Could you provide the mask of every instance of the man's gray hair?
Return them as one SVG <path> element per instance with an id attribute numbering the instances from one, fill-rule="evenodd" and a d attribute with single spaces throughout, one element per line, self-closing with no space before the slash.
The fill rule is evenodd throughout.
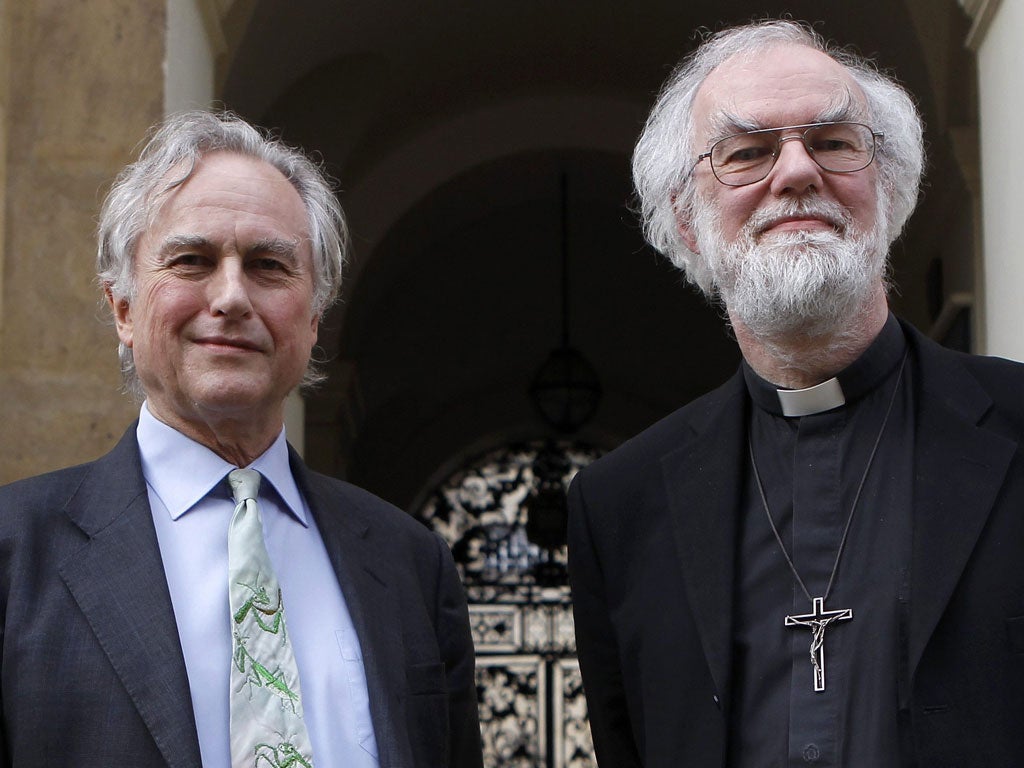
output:
<path id="1" fill-rule="evenodd" d="M 842 64 L 864 93 L 868 113 L 862 118 L 884 136 L 876 151 L 880 197 L 887 202 L 887 246 L 895 241 L 916 205 L 924 162 L 923 124 L 912 97 L 901 85 L 880 72 L 872 62 L 848 51 L 835 48 L 805 23 L 787 20 L 768 20 L 725 30 L 708 36 L 697 49 L 681 62 L 663 87 L 636 146 L 632 166 L 645 235 L 653 247 L 666 256 L 710 297 L 712 293 L 711 277 L 700 258 L 689 251 L 679 236 L 678 220 L 691 220 L 695 195 L 692 170 L 700 150 L 694 146 L 695 123 L 692 109 L 698 91 L 710 73 L 735 55 L 750 56 L 781 46 L 800 45 L 822 52 Z"/>
<path id="2" fill-rule="evenodd" d="M 214 111 L 192 111 L 171 116 L 156 128 L 142 150 L 137 161 L 127 166 L 117 177 L 102 206 L 98 229 L 97 273 L 100 283 L 117 300 L 132 300 L 135 295 L 134 263 L 139 242 L 147 228 L 151 226 L 167 193 L 185 183 L 195 172 L 202 157 L 215 152 L 229 152 L 265 162 L 280 171 L 297 191 L 307 212 L 313 264 L 313 311 L 321 317 L 338 295 L 347 247 L 347 231 L 342 211 L 331 184 L 319 165 L 301 151 L 254 127 L 233 113 Z M 121 343 L 119 354 L 127 389 L 140 393 L 131 349 Z M 310 385 L 321 378 L 311 364 L 303 383 Z"/>

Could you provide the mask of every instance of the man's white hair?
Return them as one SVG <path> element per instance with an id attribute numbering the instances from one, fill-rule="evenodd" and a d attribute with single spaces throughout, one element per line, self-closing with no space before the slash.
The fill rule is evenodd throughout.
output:
<path id="1" fill-rule="evenodd" d="M 313 313 L 322 316 L 339 292 L 347 247 L 347 231 L 342 211 L 330 182 L 319 166 L 300 151 L 261 131 L 231 112 L 194 111 L 173 115 L 158 126 L 142 150 L 138 159 L 121 171 L 103 203 L 98 228 L 97 275 L 102 286 L 117 300 L 132 300 L 135 294 L 134 265 L 139 240 L 154 218 L 167 193 L 185 183 L 194 174 L 202 157 L 217 152 L 229 152 L 262 161 L 277 169 L 297 191 L 307 214 L 313 263 Z M 118 351 L 126 389 L 137 396 L 142 395 L 131 349 L 120 343 Z M 323 378 L 311 362 L 302 384 L 309 385 Z"/>
<path id="2" fill-rule="evenodd" d="M 886 239 L 887 248 L 897 238 L 916 205 L 924 163 L 923 124 L 912 97 L 900 84 L 880 72 L 871 61 L 831 45 L 805 23 L 787 20 L 770 20 L 733 28 L 711 35 L 690 55 L 682 61 L 664 85 L 634 150 L 632 169 L 645 236 L 654 248 L 669 258 L 709 299 L 715 295 L 711 274 L 701 256 L 690 251 L 680 237 L 678 222 L 692 220 L 695 191 L 692 170 L 700 150 L 694 146 L 695 123 L 692 109 L 698 90 L 711 72 L 734 56 L 752 57 L 779 46 L 800 45 L 825 53 L 844 67 L 863 92 L 868 114 L 864 116 L 874 130 L 885 134 L 877 148 L 878 190 L 888 212 Z"/>

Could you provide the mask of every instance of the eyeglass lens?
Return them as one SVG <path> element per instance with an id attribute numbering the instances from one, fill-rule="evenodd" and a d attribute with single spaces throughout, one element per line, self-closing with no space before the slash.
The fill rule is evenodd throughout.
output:
<path id="1" fill-rule="evenodd" d="M 780 151 L 781 142 L 790 139 L 781 137 L 779 130 L 761 130 L 730 136 L 720 140 L 712 146 L 710 157 L 712 169 L 718 179 L 727 185 L 738 186 L 760 181 L 768 175 Z M 825 170 L 835 172 L 852 172 L 861 170 L 871 163 L 874 153 L 874 135 L 869 127 L 856 123 L 835 123 L 811 127 L 793 136 L 801 138 L 809 155 Z"/>

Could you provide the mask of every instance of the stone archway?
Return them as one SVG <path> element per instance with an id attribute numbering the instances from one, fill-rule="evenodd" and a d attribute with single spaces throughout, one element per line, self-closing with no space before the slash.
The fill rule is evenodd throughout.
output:
<path id="1" fill-rule="evenodd" d="M 427 15 L 406 0 L 391 4 L 386 14 L 368 0 L 347 0 L 343 9 L 325 0 L 312 0 L 299 11 L 279 0 L 235 0 L 230 16 L 248 18 L 244 34 L 227 35 L 229 55 L 218 78 L 225 103 L 258 121 L 281 129 L 286 139 L 319 150 L 340 182 L 355 241 L 344 304 L 329 318 L 322 335 L 326 355 L 334 361 L 332 384 L 306 401 L 307 457 L 317 468 L 361 482 L 401 504 L 408 504 L 430 471 L 412 469 L 419 461 L 436 466 L 470 435 L 432 446 L 427 434 L 454 420 L 477 424 L 478 437 L 496 431 L 529 433 L 533 426 L 507 413 L 519 389 L 499 368 L 481 369 L 477 387 L 432 400 L 423 395 L 453 368 L 441 356 L 436 367 L 384 356 L 402 349 L 401 332 L 385 314 L 365 311 L 384 294 L 397 308 L 417 303 L 417 291 L 447 292 L 454 302 L 486 286 L 500 270 L 478 273 L 478 283 L 407 279 L 394 257 L 400 247 L 407 262 L 445 264 L 434 244 L 468 223 L 447 192 L 474 177 L 481 185 L 463 198 L 493 223 L 517 204 L 502 193 L 500 176 L 478 171 L 510 157 L 530 161 L 544 152 L 619 156 L 620 185 L 604 185 L 606 196 L 593 208 L 639 243 L 630 211 L 626 158 L 655 92 L 671 66 L 693 45 L 692 29 L 749 19 L 754 7 L 742 0 L 727 7 L 649 2 L 608 6 L 599 13 L 572 3 L 537 11 L 481 5 L 470 14 L 447 12 L 444 2 Z M 970 145 L 972 57 L 959 48 L 968 22 L 955 0 L 936 6 L 918 0 L 821 3 L 790 0 L 776 10 L 819 22 L 819 30 L 878 57 L 881 66 L 894 69 L 919 98 L 929 126 L 933 177 L 942 181 L 927 188 L 922 207 L 894 253 L 897 310 L 926 330 L 951 298 L 974 295 L 974 205 L 962 148 Z M 728 343 L 716 322 L 689 320 L 694 299 L 650 252 L 622 237 L 612 258 L 585 264 L 590 277 L 607 275 L 607 285 L 580 296 L 579 307 L 619 289 L 618 265 L 640 261 L 675 292 L 654 322 L 633 327 L 634 306 L 651 315 L 653 309 L 624 295 L 619 306 L 603 306 L 604 314 L 613 313 L 630 345 L 656 336 L 645 358 L 674 364 L 681 355 L 693 360 L 686 375 L 667 378 L 636 367 L 645 385 L 620 387 L 622 409 L 602 411 L 594 425 L 605 436 L 621 439 L 720 379 L 736 357 L 719 356 Z M 482 242 L 507 241 L 510 230 L 542 230 L 553 215 L 553 195 L 544 212 L 535 194 L 514 222 L 478 234 Z M 597 332 L 592 359 L 625 344 L 602 316 L 580 318 L 578 327 Z M 457 333 L 429 343 L 474 348 L 473 333 Z M 610 353 L 604 363 L 609 376 L 625 377 L 628 362 Z M 394 382 L 425 382 L 383 399 Z M 384 422 L 404 418 L 406 430 L 388 433 Z M 267 49 L 301 50 L 301 55 L 265 57 Z M 421 220 L 418 237 L 410 236 L 409 221 Z M 388 339 L 378 331 L 389 324 L 399 336 Z"/>

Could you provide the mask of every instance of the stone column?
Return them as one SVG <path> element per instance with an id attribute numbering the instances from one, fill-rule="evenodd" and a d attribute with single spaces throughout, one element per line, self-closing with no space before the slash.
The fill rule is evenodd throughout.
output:
<path id="1" fill-rule="evenodd" d="M 0 225 L 0 483 L 94 458 L 109 448 L 135 416 L 137 406 L 120 392 L 115 336 L 94 277 L 95 225 L 99 204 L 114 175 L 132 158 L 137 143 L 163 113 L 166 0 L 94 0 L 72 3 L 61 0 L 0 0 L 0 140 L 7 167 L 0 164 L 0 187 L 4 212 Z"/>
<path id="2" fill-rule="evenodd" d="M 1020 222 L 1024 201 L 1024 148 L 1017 135 L 1024 125 L 1024 105 L 1019 98 L 1020 83 L 1024 81 L 1024 57 L 1020 54 L 1024 39 L 1024 3 L 993 0 L 960 0 L 975 22 L 966 44 L 977 53 L 978 61 L 982 195 L 985 303 L 983 310 L 986 334 L 985 353 L 1024 360 L 1024 303 L 1020 300 L 1024 287 L 1024 260 L 1020 253 Z"/>

